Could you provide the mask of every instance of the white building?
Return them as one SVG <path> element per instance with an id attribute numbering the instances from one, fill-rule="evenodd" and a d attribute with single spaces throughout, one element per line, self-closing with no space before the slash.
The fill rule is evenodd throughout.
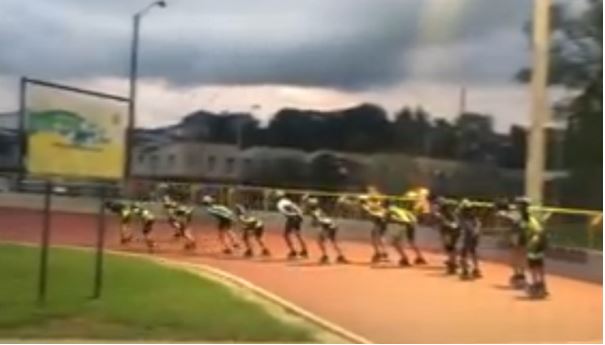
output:
<path id="1" fill-rule="evenodd" d="M 234 145 L 193 142 L 173 142 L 169 143 L 151 143 L 135 148 L 132 159 L 132 172 L 135 176 L 143 178 L 156 178 L 194 180 L 204 180 L 220 182 L 231 182 L 239 179 L 241 168 L 241 162 L 238 148 Z"/>

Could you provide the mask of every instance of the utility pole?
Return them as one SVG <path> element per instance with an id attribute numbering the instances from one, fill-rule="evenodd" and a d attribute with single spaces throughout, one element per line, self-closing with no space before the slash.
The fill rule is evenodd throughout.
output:
<path id="1" fill-rule="evenodd" d="M 550 111 L 547 96 L 547 90 L 549 59 L 550 28 L 549 28 L 551 0 L 534 0 L 533 18 L 532 51 L 531 96 L 531 122 L 528 141 L 525 174 L 525 194 L 535 203 L 540 204 L 543 200 L 546 138 L 544 126 L 550 122 Z"/>

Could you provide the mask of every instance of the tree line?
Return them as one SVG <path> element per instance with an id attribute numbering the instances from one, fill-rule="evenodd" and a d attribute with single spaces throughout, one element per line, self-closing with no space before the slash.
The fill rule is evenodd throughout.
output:
<path id="1" fill-rule="evenodd" d="M 237 113 L 214 114 L 206 111 L 199 111 L 186 116 L 180 124 L 180 135 L 191 139 L 222 143 L 240 144 L 244 147 L 263 146 L 288 148 L 306 151 L 329 150 L 358 153 L 400 153 L 412 155 L 490 164 L 510 169 L 522 169 L 524 164 L 526 133 L 525 129 L 519 126 L 513 126 L 507 134 L 495 133 L 490 115 L 469 112 L 462 114 L 452 121 L 441 118 L 434 118 L 421 107 L 404 107 L 391 119 L 383 108 L 374 104 L 361 104 L 354 107 L 337 111 L 319 111 L 288 108 L 280 110 L 272 117 L 267 126 L 261 126 L 257 120 L 249 114 Z"/>

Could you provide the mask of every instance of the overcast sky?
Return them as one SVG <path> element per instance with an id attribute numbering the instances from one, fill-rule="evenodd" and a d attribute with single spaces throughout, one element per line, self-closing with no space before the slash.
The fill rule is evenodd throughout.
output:
<path id="1" fill-rule="evenodd" d="M 531 0 L 173 0 L 168 0 L 168 8 L 154 8 L 143 20 L 141 38 L 139 104 L 139 125 L 154 126 L 175 122 L 180 117 L 196 109 L 241 111 L 259 105 L 255 115 L 265 118 L 283 106 L 320 109 L 336 109 L 364 102 L 376 102 L 393 113 L 403 105 L 421 105 L 437 116 L 452 118 L 458 113 L 458 94 L 461 86 L 467 86 L 469 110 L 493 113 L 499 130 L 506 130 L 511 123 L 524 123 L 529 110 L 526 86 L 517 84 L 512 79 L 515 72 L 529 61 L 528 45 L 521 29 L 531 13 Z M 126 94 L 129 50 L 132 29 L 131 15 L 147 4 L 149 0 L 1 0 L 0 5 L 0 46 L 4 47 L 0 56 L 0 111 L 15 110 L 17 103 L 18 76 L 24 75 L 58 81 L 118 94 Z"/>

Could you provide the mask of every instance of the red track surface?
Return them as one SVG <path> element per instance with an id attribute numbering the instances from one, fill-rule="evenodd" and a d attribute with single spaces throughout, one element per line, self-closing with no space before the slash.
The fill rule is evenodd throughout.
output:
<path id="1" fill-rule="evenodd" d="M 313 261 L 318 256 L 314 243 L 310 243 L 312 259 L 300 262 L 288 262 L 282 259 L 286 251 L 280 236 L 268 234 L 267 239 L 274 258 L 246 260 L 219 254 L 214 230 L 196 228 L 199 240 L 197 254 L 184 253 L 177 244 L 167 242 L 172 233 L 164 224 L 153 230 L 159 241 L 163 241 L 156 255 L 196 263 L 208 264 L 242 277 L 322 317 L 375 342 L 400 343 L 539 342 L 602 342 L 602 286 L 555 276 L 549 277 L 550 298 L 541 301 L 527 300 L 522 292 L 509 289 L 506 284 L 510 272 L 506 266 L 486 262 L 483 267 L 485 278 L 473 282 L 461 281 L 454 277 L 445 276 L 441 267 L 442 258 L 436 255 L 428 255 L 429 266 L 400 269 L 394 266 L 371 267 L 366 263 L 371 253 L 369 246 L 359 243 L 346 242 L 343 246 L 353 264 L 320 266 Z M 53 213 L 51 243 L 56 244 L 94 245 L 96 224 L 94 216 Z M 40 237 L 41 213 L 34 211 L 0 208 L 0 240 L 38 241 Z M 116 224 L 111 220 L 108 232 L 108 245 L 117 250 Z M 134 243 L 124 250 L 144 252 L 142 243 Z"/>

